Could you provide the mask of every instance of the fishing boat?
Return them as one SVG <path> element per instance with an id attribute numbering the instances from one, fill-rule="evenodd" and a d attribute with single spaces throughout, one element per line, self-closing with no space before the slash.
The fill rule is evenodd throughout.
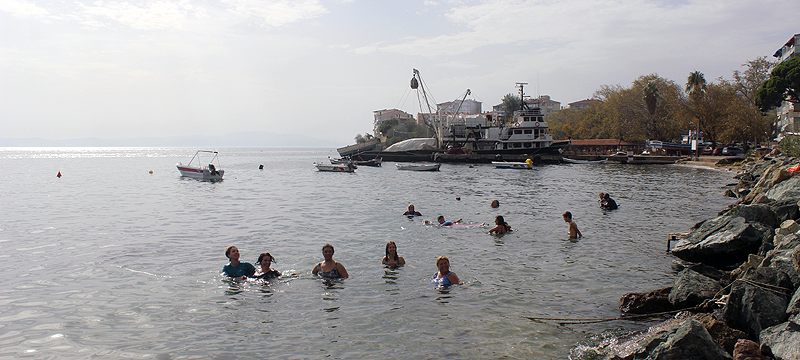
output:
<path id="1" fill-rule="evenodd" d="M 501 162 L 493 161 L 492 164 L 495 168 L 502 169 L 512 169 L 527 170 L 531 170 L 534 168 L 533 167 L 524 162 Z"/>
<path id="2" fill-rule="evenodd" d="M 396 166 L 398 170 L 419 171 L 439 171 L 441 164 L 435 163 L 436 164 L 428 163 L 423 163 L 403 164 L 397 163 Z"/>
<path id="3" fill-rule="evenodd" d="M 354 161 L 355 164 L 361 166 L 377 167 L 381 167 L 382 165 L 382 159 L 381 157 L 377 157 L 369 160 L 363 160 L 359 161 L 359 160 Z"/>
<path id="4" fill-rule="evenodd" d="M 566 163 L 575 164 L 603 164 L 607 162 L 608 160 L 609 159 L 605 158 L 597 160 L 592 160 L 574 159 L 563 157 L 563 161 Z"/>
<path id="5" fill-rule="evenodd" d="M 223 180 L 224 171 L 219 164 L 218 153 L 217 151 L 204 150 L 198 150 L 188 163 L 185 165 L 179 162 L 177 168 L 182 177 L 192 178 L 197 180 L 214 182 Z M 201 157 L 212 157 L 208 162 L 202 161 Z"/>
<path id="6" fill-rule="evenodd" d="M 351 162 L 343 164 L 330 164 L 314 163 L 314 164 L 318 171 L 323 172 L 340 172 L 353 173 L 357 167 L 356 165 Z"/>

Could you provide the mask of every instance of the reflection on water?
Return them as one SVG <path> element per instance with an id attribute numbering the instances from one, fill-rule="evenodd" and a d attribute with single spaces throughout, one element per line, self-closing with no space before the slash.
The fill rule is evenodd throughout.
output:
<path id="1" fill-rule="evenodd" d="M 616 164 L 581 166 L 544 166 L 533 172 L 503 171 L 487 165 L 443 165 L 439 173 L 398 172 L 394 166 L 360 167 L 355 174 L 319 174 L 311 164 L 333 154 L 326 150 L 288 149 L 219 149 L 227 180 L 215 184 L 180 180 L 174 163 L 192 157 L 194 149 L 117 149 L 105 150 L 0 150 L 0 189 L 6 189 L 0 237 L 3 247 L 2 271 L 17 275 L 3 278 L 2 311 L 0 358 L 38 357 L 43 358 L 223 358 L 233 353 L 242 358 L 428 358 L 435 354 L 456 358 L 525 358 L 562 359 L 589 334 L 618 327 L 640 329 L 639 323 L 601 324 L 561 327 L 529 321 L 525 316 L 616 317 L 618 298 L 624 293 L 668 285 L 672 281 L 671 258 L 664 254 L 663 240 L 667 233 L 684 231 L 730 202 L 721 196 L 730 176 L 716 172 L 672 166 L 627 166 Z M 333 243 L 338 261 L 345 263 L 351 278 L 343 281 L 324 280 L 292 270 L 268 282 L 221 279 L 225 247 L 236 244 L 244 260 L 253 263 L 259 253 L 269 250 L 285 269 L 312 269 L 323 243 Z M 450 229 L 423 225 L 440 214 L 470 223 L 491 223 L 502 214 L 515 231 L 498 237 L 486 234 L 487 228 Z M 438 255 L 449 256 L 452 270 L 469 282 L 449 289 L 434 289 L 429 281 Z M 396 242 L 407 263 L 402 269 L 388 269 L 379 264 L 388 239 Z M 575 242 L 566 239 L 562 212 L 571 210 L 585 237 Z M 595 201 L 599 191 L 610 192 L 621 208 L 608 213 L 600 209 Z M 425 216 L 411 220 L 401 216 L 410 202 Z M 498 210 L 488 207 L 492 198 L 501 200 Z M 53 176 L 59 168 L 66 175 L 59 180 Z"/>

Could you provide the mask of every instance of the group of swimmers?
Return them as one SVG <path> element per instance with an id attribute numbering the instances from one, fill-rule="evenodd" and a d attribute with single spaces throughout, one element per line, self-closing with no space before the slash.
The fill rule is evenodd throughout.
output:
<path id="1" fill-rule="evenodd" d="M 237 246 L 229 246 L 224 253 L 230 262 L 221 269 L 224 275 L 237 280 L 244 280 L 249 278 L 270 280 L 278 277 L 282 274 L 278 270 L 271 268 L 271 263 L 275 261 L 271 254 L 267 252 L 261 253 L 256 264 L 260 266 L 259 269 L 247 262 L 240 261 L 240 254 Z M 324 260 L 316 264 L 312 270 L 312 274 L 329 280 L 347 279 L 349 275 L 344 265 L 334 260 L 333 257 L 335 250 L 331 244 L 325 244 L 322 248 L 322 253 Z M 438 270 L 433 276 L 431 281 L 436 285 L 444 287 L 461 283 L 457 275 L 449 270 L 450 265 L 448 257 L 439 255 L 436 259 L 436 266 Z M 393 240 L 386 243 L 385 255 L 382 259 L 382 264 L 389 268 L 394 269 L 405 265 L 405 259 L 397 254 L 397 245 Z"/>
<path id="2" fill-rule="evenodd" d="M 261 253 L 257 260 L 258 269 L 250 263 L 240 261 L 240 254 L 237 246 L 230 246 L 225 250 L 225 255 L 229 260 L 229 264 L 223 267 L 222 272 L 226 276 L 237 279 L 244 279 L 251 278 L 268 280 L 279 277 L 281 273 L 270 266 L 276 259 L 268 252 Z M 325 244 L 322 248 L 323 261 L 316 264 L 312 270 L 312 274 L 327 279 L 347 279 L 349 275 L 344 265 L 334 260 L 333 256 L 335 251 L 331 244 Z M 446 256 L 438 256 L 436 260 L 437 272 L 433 275 L 432 282 L 440 286 L 447 286 L 460 283 L 458 276 L 449 270 L 450 265 L 449 260 Z M 393 241 L 388 241 L 385 248 L 385 255 L 382 259 L 382 264 L 390 268 L 397 268 L 405 265 L 405 259 L 397 254 L 397 244 Z M 568 226 L 568 233 L 569 239 L 577 239 L 583 237 L 570 211 L 566 211 L 561 215 Z M 504 219 L 502 215 L 496 215 L 495 220 L 495 225 L 488 233 L 498 235 L 511 232 L 512 228 Z M 609 210 L 617 210 L 618 206 L 608 193 L 600 192 L 599 199 L 601 208 Z M 436 218 L 438 225 L 446 227 L 461 223 L 461 219 L 450 221 L 446 220 L 444 216 L 440 215 Z M 409 204 L 407 210 L 403 215 L 408 217 L 423 216 L 420 212 L 416 211 L 413 204 Z M 493 209 L 499 207 L 499 200 L 493 200 L 490 205 Z M 426 219 L 425 224 L 431 225 Z"/>

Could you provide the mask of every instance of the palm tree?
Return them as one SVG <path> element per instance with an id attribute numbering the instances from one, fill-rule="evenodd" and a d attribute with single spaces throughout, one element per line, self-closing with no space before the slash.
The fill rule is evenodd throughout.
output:
<path id="1" fill-rule="evenodd" d="M 657 101 L 659 97 L 659 91 L 657 85 L 655 81 L 651 81 L 647 83 L 644 89 L 644 99 L 647 106 L 647 109 L 650 115 L 653 116 L 656 110 Z"/>
<path id="2" fill-rule="evenodd" d="M 686 87 L 686 92 L 691 96 L 697 96 L 701 97 L 705 93 L 706 87 L 706 81 L 704 77 L 704 74 L 698 71 L 693 71 L 689 76 L 687 80 Z"/>
<path id="3" fill-rule="evenodd" d="M 699 112 L 700 102 L 702 101 L 706 88 L 706 81 L 704 77 L 704 74 L 698 71 L 694 71 L 689 74 L 686 85 L 686 91 L 693 101 L 695 109 L 693 111 L 697 119 L 697 124 L 695 137 L 698 141 L 696 145 L 696 152 L 695 159 L 699 158 L 699 146 L 700 148 L 699 139 L 701 118 Z"/>

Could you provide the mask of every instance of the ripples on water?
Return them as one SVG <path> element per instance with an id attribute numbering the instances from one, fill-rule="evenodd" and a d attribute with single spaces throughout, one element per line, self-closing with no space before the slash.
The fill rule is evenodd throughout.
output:
<path id="1" fill-rule="evenodd" d="M 0 241 L 4 291 L 0 296 L 0 358 L 147 358 L 172 359 L 213 357 L 298 358 L 566 358 L 576 344 L 591 341 L 592 332 L 635 330 L 644 324 L 630 323 L 562 326 L 530 321 L 525 316 L 580 317 L 617 317 L 617 302 L 622 293 L 657 288 L 671 283 L 670 257 L 665 254 L 666 233 L 686 230 L 693 224 L 716 213 L 731 201 L 720 195 L 731 174 L 673 166 L 572 165 L 539 167 L 536 171 L 499 170 L 487 165 L 443 165 L 440 173 L 400 172 L 389 162 L 382 168 L 360 167 L 355 174 L 317 173 L 310 163 L 325 160 L 333 151 L 296 149 L 223 149 L 220 156 L 227 179 L 216 185 L 178 178 L 175 162 L 189 160 L 194 150 L 173 148 L 63 149 L 0 149 L 1 186 L 5 212 L 0 224 Z M 225 281 L 217 274 L 226 261 L 223 249 L 232 243 L 239 247 L 244 261 L 254 262 L 259 252 L 270 250 L 284 276 L 268 283 Z M 439 214 L 473 223 L 493 223 L 494 216 L 502 214 L 515 231 L 500 237 L 486 235 L 487 228 L 442 229 L 400 216 L 410 202 L 431 221 Z M 350 280 L 326 283 L 309 275 L 326 241 L 336 245 L 336 258 L 348 268 Z M 430 283 L 437 255 L 446 255 L 465 286 L 437 291 Z M 395 240 L 408 265 L 393 271 L 379 265 L 386 241 Z M 568 242 L 561 212 L 571 211 L 585 238 Z M 610 192 L 621 208 L 604 213 L 595 202 L 599 191 Z M 500 209 L 489 208 L 491 199 L 500 199 Z"/>

